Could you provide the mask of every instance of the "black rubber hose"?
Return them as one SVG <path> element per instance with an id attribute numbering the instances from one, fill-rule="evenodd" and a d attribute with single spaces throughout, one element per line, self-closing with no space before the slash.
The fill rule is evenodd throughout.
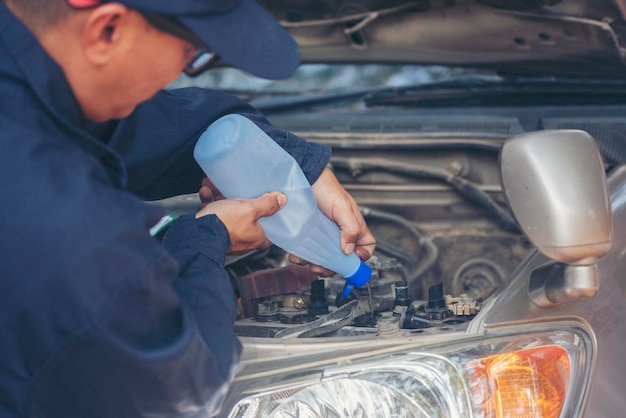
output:
<path id="1" fill-rule="evenodd" d="M 408 175 L 413 177 L 430 178 L 441 180 L 452 186 L 456 190 L 463 196 L 470 200 L 483 206 L 487 211 L 493 215 L 502 227 L 510 231 L 519 232 L 519 228 L 516 222 L 510 214 L 493 200 L 490 196 L 471 181 L 442 169 L 434 168 L 399 162 L 382 158 L 354 158 L 334 157 L 331 162 L 334 167 L 348 169 L 353 173 L 357 173 L 365 171 L 381 170 Z"/>
<path id="2" fill-rule="evenodd" d="M 425 256 L 409 273 L 406 281 L 410 284 L 415 284 L 418 279 L 426 272 L 433 267 L 437 260 L 439 255 L 439 250 L 428 235 L 414 225 L 406 219 L 397 215 L 361 206 L 360 210 L 365 218 L 372 218 L 390 221 L 399 224 L 405 228 L 417 238 L 417 241 Z"/>

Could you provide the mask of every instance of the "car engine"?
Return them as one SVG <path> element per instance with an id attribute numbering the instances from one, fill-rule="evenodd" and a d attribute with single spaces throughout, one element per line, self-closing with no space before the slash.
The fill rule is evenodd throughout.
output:
<path id="1" fill-rule="evenodd" d="M 387 118 L 375 128 L 372 121 L 355 121 L 344 129 L 352 132 L 348 135 L 326 132 L 303 132 L 305 121 L 284 121 L 287 129 L 300 131 L 301 136 L 333 147 L 332 169 L 347 190 L 355 197 L 368 224 L 377 240 L 376 252 L 368 262 L 374 273 L 367 287 L 356 289 L 351 296 L 363 307 L 344 321 L 332 322 L 337 318 L 326 318 L 342 308 L 347 301 L 341 300 L 342 278 L 338 276 L 321 279 L 304 267 L 290 265 L 281 249 L 274 248 L 264 253 L 238 259 L 229 268 L 240 297 L 243 317 L 238 326 L 240 335 L 283 337 L 305 328 L 304 335 L 348 335 L 364 333 L 383 333 L 390 329 L 434 329 L 464 322 L 479 311 L 481 302 L 499 287 L 527 255 L 533 247 L 519 231 L 507 208 L 501 192 L 498 170 L 498 150 L 505 137 L 452 134 L 371 133 L 371 131 L 403 130 L 411 120 L 395 120 Z"/>
<path id="2" fill-rule="evenodd" d="M 506 280 L 534 247 L 518 229 L 502 195 L 498 167 L 498 151 L 510 132 L 493 122 L 457 121 L 428 119 L 427 124 L 440 124 L 429 133 L 419 131 L 420 120 L 411 117 L 351 118 L 344 115 L 327 126 L 304 118 L 278 118 L 272 122 L 312 141 L 326 144 L 334 149 L 330 165 L 335 175 L 356 200 L 377 242 L 375 253 L 367 263 L 374 273 L 367 286 L 357 289 L 345 300 L 340 295 L 344 280 L 341 276 L 320 278 L 307 267 L 291 264 L 286 253 L 277 247 L 227 258 L 226 266 L 239 302 L 240 317 L 235 330 L 241 336 L 276 338 L 361 335 L 365 333 L 434 332 L 462 324 L 479 312 L 482 302 Z M 182 211 L 197 203 L 197 196 L 189 195 L 165 201 L 171 212 Z"/>

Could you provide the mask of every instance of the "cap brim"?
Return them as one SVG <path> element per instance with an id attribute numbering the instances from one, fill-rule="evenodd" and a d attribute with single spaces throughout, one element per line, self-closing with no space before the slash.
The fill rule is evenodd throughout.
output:
<path id="1" fill-rule="evenodd" d="M 243 0 L 236 8 L 226 13 L 201 16 L 178 16 L 179 21 L 186 26 L 197 36 L 206 43 L 209 48 L 229 64 L 262 78 L 273 79 L 285 78 L 291 75 L 300 64 L 300 57 L 298 45 L 285 29 L 279 25 L 272 15 L 253 0 Z"/>

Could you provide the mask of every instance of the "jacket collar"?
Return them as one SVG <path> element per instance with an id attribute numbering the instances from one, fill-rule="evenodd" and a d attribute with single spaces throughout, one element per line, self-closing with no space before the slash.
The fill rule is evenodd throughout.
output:
<path id="1" fill-rule="evenodd" d="M 109 131 L 105 127 L 110 124 L 98 124 L 85 117 L 60 67 L 45 51 L 34 36 L 7 8 L 0 0 L 0 78 L 6 74 L 24 84 L 29 94 L 34 95 L 42 108 L 36 110 L 46 114 L 57 122 L 67 137 L 101 160 L 113 181 L 119 186 L 124 186 L 126 182 L 126 172 L 120 156 L 106 145 L 106 140 L 96 138 L 97 132 Z M 4 60 L 11 60 L 12 66 Z"/>

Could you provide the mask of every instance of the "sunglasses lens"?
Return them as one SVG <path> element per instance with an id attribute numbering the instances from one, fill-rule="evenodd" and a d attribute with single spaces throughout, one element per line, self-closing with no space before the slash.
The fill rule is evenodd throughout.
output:
<path id="1" fill-rule="evenodd" d="M 204 50 L 198 52 L 195 56 L 187 65 L 184 70 L 185 74 L 192 77 L 198 75 L 208 69 L 216 60 L 217 56 L 215 53 Z"/>

